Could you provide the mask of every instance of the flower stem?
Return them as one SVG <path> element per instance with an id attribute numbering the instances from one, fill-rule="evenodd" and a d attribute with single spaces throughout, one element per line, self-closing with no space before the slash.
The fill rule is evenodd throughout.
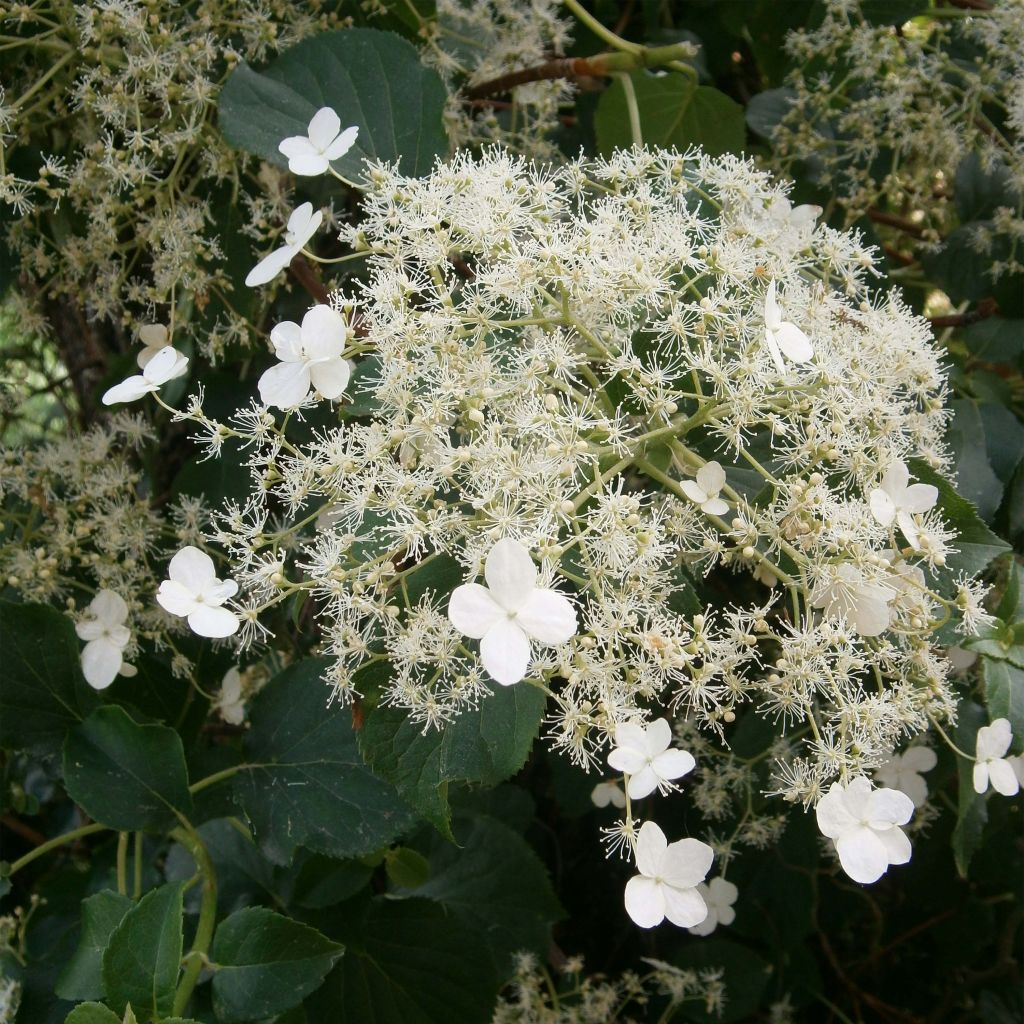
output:
<path id="1" fill-rule="evenodd" d="M 107 826 L 97 823 L 93 823 L 63 834 L 42 844 L 12 863 L 9 874 L 13 874 L 39 857 L 61 846 L 92 834 L 107 830 Z"/>

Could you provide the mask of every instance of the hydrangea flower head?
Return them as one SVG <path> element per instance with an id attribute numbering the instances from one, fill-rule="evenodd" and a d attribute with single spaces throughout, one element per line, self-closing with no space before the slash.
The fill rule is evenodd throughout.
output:
<path id="1" fill-rule="evenodd" d="M 608 765 L 629 775 L 627 791 L 631 799 L 641 799 L 657 789 L 671 788 L 668 783 L 692 771 L 696 761 L 689 752 L 671 747 L 672 731 L 668 721 L 662 718 L 656 720 L 646 727 L 633 723 L 617 725 L 615 732 L 616 747 L 608 755 Z"/>
<path id="2" fill-rule="evenodd" d="M 670 922 L 680 927 L 694 927 L 706 919 L 709 910 L 697 887 L 705 878 L 711 866 L 714 854 L 712 848 L 699 840 L 688 838 L 669 844 L 662 830 L 656 823 L 649 821 L 643 824 L 637 836 L 635 851 L 638 874 L 628 881 L 625 891 L 625 906 L 628 914 L 639 927 L 650 928 L 657 926 L 667 917 Z"/>
<path id="3" fill-rule="evenodd" d="M 135 401 L 147 394 L 158 391 L 166 382 L 186 374 L 189 360 L 171 346 L 165 346 L 148 359 L 142 373 L 128 378 L 106 391 L 102 398 L 103 405 L 111 405 Z"/>
<path id="4" fill-rule="evenodd" d="M 82 670 L 86 680 L 94 689 L 101 690 L 107 688 L 124 668 L 123 651 L 130 641 L 131 633 L 125 625 L 129 612 L 127 604 L 116 592 L 106 589 L 99 591 L 88 606 L 86 615 L 75 627 L 78 637 L 87 642 L 81 656 Z"/>
<path id="5" fill-rule="evenodd" d="M 358 135 L 358 127 L 354 126 L 341 131 L 341 122 L 336 112 L 331 107 L 322 107 L 309 122 L 307 136 L 295 136 L 284 139 L 279 145 L 279 151 L 288 158 L 290 172 L 303 176 L 316 176 L 324 173 L 329 169 L 330 163 L 346 154 L 354 144 Z"/>
<path id="6" fill-rule="evenodd" d="M 234 634 L 240 626 L 239 617 L 221 605 L 237 592 L 237 583 L 231 579 L 222 581 L 217 578 L 214 563 L 208 554 L 192 546 L 185 546 L 172 558 L 169 567 L 169 579 L 162 582 L 157 593 L 157 602 L 170 614 L 186 618 L 191 629 L 198 635 L 211 638 L 225 637 Z"/>
<path id="7" fill-rule="evenodd" d="M 1012 731 L 1009 721 L 1005 718 L 998 718 L 989 725 L 978 729 L 976 741 L 976 753 L 977 761 L 973 770 L 973 783 L 975 791 L 980 794 L 986 792 L 990 784 L 999 793 L 1006 796 L 1013 796 L 1020 790 L 1020 783 L 1010 759 L 1006 757 L 1012 741 Z"/>
<path id="8" fill-rule="evenodd" d="M 914 813 L 914 802 L 904 793 L 889 789 L 874 790 L 868 778 L 860 777 L 845 785 L 835 782 L 815 807 L 819 831 L 833 842 L 843 869 L 850 878 L 862 884 L 869 884 L 878 880 L 890 866 L 909 862 L 912 850 L 910 842 L 899 826 L 906 824 Z"/>
<path id="9" fill-rule="evenodd" d="M 299 206 L 289 217 L 283 245 L 266 256 L 250 271 L 245 280 L 246 286 L 253 287 L 268 283 L 282 270 L 290 264 L 292 260 L 310 240 L 319 228 L 324 217 L 321 210 L 314 211 L 311 203 L 307 202 Z"/>
<path id="10" fill-rule="evenodd" d="M 566 597 L 555 590 L 536 586 L 537 569 L 527 550 L 515 540 L 506 538 L 497 542 L 486 557 L 484 572 L 487 586 L 474 583 L 460 585 L 452 592 L 448 608 L 448 617 L 458 631 L 480 641 L 480 657 L 484 668 L 493 679 L 503 686 L 513 685 L 525 677 L 530 658 L 530 639 L 545 645 L 557 645 L 567 642 L 577 631 L 576 611 Z"/>
<path id="11" fill-rule="evenodd" d="M 326 399 L 334 400 L 343 393 L 349 382 L 351 371 L 348 363 L 342 356 L 349 334 L 349 328 L 340 314 L 328 305 L 316 305 L 304 315 L 301 326 L 290 321 L 281 322 L 272 329 L 271 337 L 279 363 L 264 372 L 257 385 L 264 404 L 285 410 L 297 407 L 308 397 L 311 387 Z"/>

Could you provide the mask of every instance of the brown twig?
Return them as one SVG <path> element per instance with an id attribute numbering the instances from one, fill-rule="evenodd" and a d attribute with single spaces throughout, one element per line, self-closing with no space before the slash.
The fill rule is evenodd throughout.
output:
<path id="1" fill-rule="evenodd" d="M 329 293 L 322 281 L 317 270 L 303 255 L 299 254 L 290 262 L 289 271 L 299 285 L 303 287 L 317 303 L 327 304 Z"/>
<path id="2" fill-rule="evenodd" d="M 0 817 L 0 825 L 6 828 L 25 839 L 37 847 L 42 845 L 48 841 L 46 836 L 30 826 L 26 824 L 9 814 L 5 814 Z"/>
<path id="3" fill-rule="evenodd" d="M 874 222 L 897 228 L 907 234 L 920 238 L 924 236 L 924 229 L 918 225 L 907 219 L 870 206 L 867 211 L 868 217 Z"/>

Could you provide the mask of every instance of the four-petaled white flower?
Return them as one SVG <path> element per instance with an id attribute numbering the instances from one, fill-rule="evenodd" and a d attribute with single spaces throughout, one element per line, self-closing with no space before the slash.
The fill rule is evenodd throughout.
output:
<path id="1" fill-rule="evenodd" d="M 713 860 L 713 849 L 699 840 L 688 838 L 669 844 L 663 832 L 656 823 L 649 821 L 643 824 L 637 836 L 635 851 L 638 874 L 628 881 L 625 891 L 625 906 L 628 914 L 637 925 L 643 928 L 654 928 L 666 918 L 675 925 L 689 928 L 699 924 L 707 917 L 708 909 L 697 887 L 705 879 Z"/>
<path id="2" fill-rule="evenodd" d="M 553 646 L 567 642 L 577 631 L 576 611 L 564 595 L 555 590 L 536 586 L 537 569 L 527 550 L 515 540 L 506 538 L 497 542 L 486 557 L 484 573 L 488 586 L 473 583 L 461 585 L 454 590 L 449 601 L 448 616 L 455 628 L 469 637 L 480 640 L 480 658 L 484 668 L 493 679 L 503 686 L 513 685 L 525 677 L 530 659 L 530 640 Z"/>
<path id="3" fill-rule="evenodd" d="M 821 580 L 812 593 L 812 607 L 823 609 L 826 616 L 843 619 L 862 636 L 878 636 L 887 629 L 890 621 L 890 603 L 895 596 L 895 591 L 883 585 L 869 582 L 857 567 L 849 563 L 842 563 L 832 568 L 832 575 Z"/>
<path id="4" fill-rule="evenodd" d="M 206 553 L 192 546 L 185 546 L 171 559 L 168 572 L 169 578 L 161 583 L 157 595 L 157 601 L 167 612 L 180 617 L 187 617 L 189 626 L 197 635 L 213 638 L 225 637 L 234 634 L 241 623 L 236 615 L 221 605 L 238 591 L 237 583 L 232 579 L 221 580 L 217 578 L 214 562 Z"/>
<path id="5" fill-rule="evenodd" d="M 837 781 L 819 801 L 815 810 L 820 831 L 833 842 L 843 869 L 853 880 L 863 884 L 873 883 L 885 873 L 888 867 L 909 862 L 912 850 L 910 842 L 899 826 L 906 824 L 914 813 L 914 803 L 907 794 L 891 789 L 874 790 L 868 778 L 859 777 L 845 786 Z"/>
<path id="6" fill-rule="evenodd" d="M 245 703 L 242 697 L 241 674 L 238 668 L 233 665 L 223 677 L 221 688 L 215 705 L 215 709 L 223 720 L 231 724 L 238 725 L 242 724 L 245 714 Z"/>
<path id="7" fill-rule="evenodd" d="M 148 360 L 141 374 L 130 377 L 106 391 L 102 398 L 103 404 L 110 405 L 135 401 L 147 394 L 158 391 L 162 385 L 186 373 L 189 359 L 170 346 L 165 346 Z"/>
<path id="8" fill-rule="evenodd" d="M 937 765 L 937 755 L 931 748 L 923 746 L 912 746 L 901 754 L 894 754 L 874 772 L 874 780 L 888 787 L 905 793 L 917 808 L 922 807 L 927 798 L 928 787 L 926 782 L 920 774 L 931 770 Z"/>
<path id="9" fill-rule="evenodd" d="M 823 211 L 819 205 L 805 204 L 794 207 L 788 198 L 780 196 L 771 200 L 766 211 L 767 219 L 778 232 L 790 231 L 796 241 L 805 241 L 813 232 L 817 219 Z"/>
<path id="10" fill-rule="evenodd" d="M 123 650 L 130 643 L 131 633 L 124 624 L 128 617 L 129 611 L 126 603 L 116 592 L 105 589 L 98 592 L 87 608 L 87 616 L 77 623 L 75 627 L 78 637 L 86 642 L 81 657 L 83 675 L 90 686 L 98 690 L 106 689 L 120 673 L 134 676 L 135 670 L 123 662 Z"/>
<path id="11" fill-rule="evenodd" d="M 303 176 L 316 176 L 326 172 L 331 162 L 345 155 L 354 144 L 358 134 L 358 126 L 349 127 L 342 132 L 340 118 L 331 107 L 322 107 L 309 122 L 307 136 L 295 136 L 284 139 L 279 145 L 279 151 L 289 159 L 289 169 L 292 173 Z"/>
<path id="12" fill-rule="evenodd" d="M 975 792 L 979 794 L 986 792 L 990 784 L 999 793 L 1006 796 L 1014 796 L 1019 790 L 1021 785 L 1013 761 L 1006 756 L 1012 741 L 1012 731 L 1009 721 L 1005 718 L 998 718 L 989 725 L 979 729 L 976 738 L 976 763 L 973 770 L 973 783 Z"/>
<path id="13" fill-rule="evenodd" d="M 689 752 L 671 747 L 672 731 L 667 719 L 657 719 L 646 727 L 633 723 L 619 724 L 615 730 L 616 747 L 608 755 L 609 766 L 629 776 L 627 791 L 630 799 L 642 799 L 657 789 L 671 789 L 670 782 L 690 772 L 695 767 L 695 760 Z"/>
<path id="14" fill-rule="evenodd" d="M 901 461 L 890 465 L 883 476 L 879 487 L 870 491 L 869 500 L 871 512 L 877 522 L 883 526 L 890 526 L 895 519 L 909 544 L 916 549 L 920 541 L 914 515 L 925 512 L 934 507 L 938 497 L 938 490 L 934 485 L 920 483 L 909 485 L 910 474 L 906 465 Z"/>
<path id="15" fill-rule="evenodd" d="M 725 472 L 719 463 L 712 461 L 707 463 L 696 473 L 696 480 L 684 480 L 680 485 L 685 494 L 698 505 L 701 510 L 707 514 L 722 516 L 729 512 L 729 505 L 718 495 L 727 482 Z"/>
<path id="16" fill-rule="evenodd" d="M 620 809 L 625 808 L 626 802 L 625 794 L 616 782 L 603 781 L 595 785 L 591 793 L 591 799 L 594 805 L 599 808 L 604 808 L 610 805 Z"/>
<path id="17" fill-rule="evenodd" d="M 779 372 L 784 373 L 786 368 L 783 356 L 787 357 L 794 363 L 805 363 L 812 359 L 814 353 L 811 341 L 803 331 L 790 322 L 783 320 L 776 296 L 776 283 L 773 279 L 766 293 L 764 316 L 766 345 Z"/>
<path id="18" fill-rule="evenodd" d="M 319 210 L 314 211 L 311 203 L 307 202 L 299 206 L 290 216 L 284 238 L 284 245 L 265 256 L 249 273 L 245 280 L 246 286 L 253 287 L 270 282 L 279 272 L 290 264 L 292 260 L 313 236 L 321 225 L 324 214 Z"/>
<path id="19" fill-rule="evenodd" d="M 340 397 L 349 382 L 351 370 L 342 353 L 350 335 L 349 328 L 340 314 L 328 305 L 316 305 L 304 315 L 301 326 L 289 320 L 276 325 L 270 333 L 279 363 L 263 373 L 258 383 L 259 393 L 264 404 L 285 410 L 297 407 L 308 397 L 311 387 L 325 398 L 332 400 Z"/>
<path id="20" fill-rule="evenodd" d="M 143 370 L 153 358 L 165 347 L 169 345 L 169 336 L 167 327 L 162 324 L 153 323 L 144 325 L 138 330 L 138 335 L 144 347 L 137 355 L 137 365 Z"/>
<path id="21" fill-rule="evenodd" d="M 716 877 L 707 884 L 701 883 L 697 888 L 707 906 L 708 914 L 704 921 L 688 929 L 690 933 L 700 936 L 710 935 L 719 925 L 728 926 L 735 920 L 736 913 L 733 908 L 738 896 L 737 886 L 721 877 Z"/>

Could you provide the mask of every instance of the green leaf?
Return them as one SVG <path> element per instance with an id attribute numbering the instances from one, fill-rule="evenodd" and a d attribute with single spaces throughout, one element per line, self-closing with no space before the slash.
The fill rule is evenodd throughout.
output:
<path id="1" fill-rule="evenodd" d="M 57 981 L 55 991 L 60 998 L 71 1001 L 102 999 L 105 995 L 102 977 L 102 957 L 113 931 L 133 905 L 133 901 L 127 897 L 111 890 L 103 890 L 83 900 L 81 905 L 82 925 L 78 948 L 66 964 Z"/>
<path id="2" fill-rule="evenodd" d="M 345 126 L 358 125 L 360 134 L 354 147 L 332 165 L 339 173 L 353 180 L 363 175 L 363 160 L 400 161 L 401 172 L 416 177 L 431 170 L 435 157 L 449 152 L 443 117 L 447 93 L 438 73 L 423 66 L 415 47 L 396 34 L 369 29 L 355 28 L 318 34 L 297 44 L 258 73 L 241 61 L 221 91 L 218 104 L 220 129 L 229 143 L 280 166 L 288 166 L 277 147 L 286 137 L 306 135 L 311 117 L 323 106 L 333 106 Z"/>
<path id="3" fill-rule="evenodd" d="M 108 1001 L 119 1014 L 130 1003 L 138 1016 L 144 1020 L 169 1014 L 172 1008 L 183 946 L 182 921 L 182 901 L 185 882 L 174 882 L 159 887 L 146 894 L 126 915 L 113 932 L 102 959 L 102 973 Z"/>
<path id="4" fill-rule="evenodd" d="M 328 939 L 314 928 L 261 907 L 248 907 L 233 914 L 218 925 L 211 951 L 214 970 L 212 987 L 215 1012 L 221 1021 L 235 1022 L 266 1018 L 285 1011 L 297 1005 L 320 985 L 328 972 L 344 951 L 344 947 Z"/>
<path id="5" fill-rule="evenodd" d="M 552 925 L 565 916 L 551 885 L 546 868 L 526 841 L 515 831 L 493 818 L 481 816 L 459 821 L 455 831 L 457 847 L 436 836 L 429 851 L 430 878 L 416 889 L 415 895 L 439 902 L 457 919 L 481 935 L 490 953 L 500 978 L 510 977 L 516 951 L 529 950 L 543 958 L 550 945 Z"/>
<path id="6" fill-rule="evenodd" d="M 952 845 L 956 867 L 961 877 L 967 877 L 970 861 L 980 845 L 988 815 L 984 796 L 976 793 L 973 786 L 973 761 L 957 756 L 958 776 L 959 780 L 957 821 L 952 837 Z M 976 739 L 978 730 L 989 723 L 983 708 L 965 699 L 959 706 L 957 727 L 954 735 L 957 746 L 966 753 L 973 753 L 976 748 Z"/>
<path id="7" fill-rule="evenodd" d="M 177 823 L 176 811 L 187 816 L 192 808 L 183 749 L 180 738 L 174 730 L 160 725 L 138 725 L 120 706 L 106 706 L 98 709 L 68 735 L 64 750 L 65 785 L 70 795 L 95 820 L 118 830 L 166 831 Z"/>
<path id="8" fill-rule="evenodd" d="M 294 664 L 274 678 L 253 701 L 245 747 L 250 765 L 235 778 L 235 792 L 250 819 L 263 853 L 277 864 L 287 863 L 298 845 L 337 858 L 361 856 L 387 845 L 411 826 L 416 818 L 391 786 L 366 768 L 357 748 L 349 710 L 337 703 L 327 704 L 328 691 L 321 678 L 328 661 L 324 659 L 310 659 Z"/>
<path id="9" fill-rule="evenodd" d="M 777 88 L 760 93 L 752 97 L 746 109 L 746 123 L 752 131 L 766 139 L 771 139 L 776 129 L 786 117 L 795 98 L 795 92 L 789 88 Z"/>
<path id="10" fill-rule="evenodd" d="M 372 901 L 361 921 L 346 922 L 347 953 L 322 987 L 307 1003 L 311 1020 L 345 1024 L 447 1024 L 490 1021 L 498 986 L 488 951 L 480 936 L 453 918 L 440 905 L 421 899 L 395 900 L 377 899 Z"/>
<path id="11" fill-rule="evenodd" d="M 93 1002 L 85 1002 L 75 1007 L 65 1018 L 65 1024 L 122 1024 L 122 1019 L 101 1003 Z"/>
<path id="12" fill-rule="evenodd" d="M 999 317 L 989 317 L 964 329 L 961 335 L 969 351 L 978 359 L 990 362 L 1016 363 L 1024 357 L 1024 321 Z"/>
<path id="13" fill-rule="evenodd" d="M 745 140 L 745 124 L 742 108 L 722 92 L 707 86 L 697 86 L 692 77 L 680 74 L 653 76 L 643 71 L 630 74 L 636 97 L 642 137 L 645 144 L 676 148 L 683 152 L 691 146 L 699 146 L 712 155 L 742 150 Z M 615 148 L 629 148 L 634 143 L 625 89 L 620 79 L 615 79 L 598 103 L 595 119 L 595 130 L 599 151 L 608 156 Z"/>
<path id="14" fill-rule="evenodd" d="M 910 459 L 909 464 L 912 475 L 916 480 L 936 486 L 939 492 L 937 507 L 941 509 L 950 525 L 959 534 L 954 545 L 959 551 L 948 558 L 946 569 L 949 574 L 962 572 L 970 576 L 977 575 L 987 567 L 992 560 L 1010 549 L 1008 545 L 991 531 L 979 518 L 976 508 L 968 501 L 957 493 L 949 482 L 920 459 Z"/>
<path id="15" fill-rule="evenodd" d="M 430 862 L 419 852 L 408 847 L 398 847 L 388 851 L 385 856 L 385 867 L 388 878 L 395 886 L 406 889 L 416 889 L 424 885 L 431 876 Z"/>
<path id="16" fill-rule="evenodd" d="M 3 670 L 0 674 L 0 746 L 46 754 L 58 752 L 69 728 L 84 719 L 99 702 L 96 692 L 85 682 L 80 669 L 80 645 L 70 619 L 59 611 L 44 605 L 0 601 L 0 649 L 3 653 Z"/>
<path id="17" fill-rule="evenodd" d="M 969 399 L 960 399 L 949 404 L 954 414 L 947 433 L 954 460 L 954 470 L 957 481 L 957 493 L 975 505 L 981 519 L 990 523 L 1002 500 L 1003 486 L 989 460 L 986 432 L 980 413 L 978 403 Z"/>
<path id="18" fill-rule="evenodd" d="M 443 728 L 424 731 L 400 709 L 380 706 L 368 714 L 358 740 L 364 756 L 375 771 L 395 784 L 399 793 L 446 836 L 451 837 L 447 787 L 453 781 L 468 781 L 493 786 L 514 775 L 523 765 L 538 733 L 545 706 L 544 692 L 525 684 L 509 687 L 498 687 L 473 710 L 466 710 Z"/>
<path id="19" fill-rule="evenodd" d="M 984 682 L 986 703 L 990 719 L 1005 718 L 1010 722 L 1015 748 L 1019 747 L 1024 735 L 1024 669 L 1019 668 L 1005 660 L 995 660 L 984 656 L 982 660 L 982 677 Z"/>

